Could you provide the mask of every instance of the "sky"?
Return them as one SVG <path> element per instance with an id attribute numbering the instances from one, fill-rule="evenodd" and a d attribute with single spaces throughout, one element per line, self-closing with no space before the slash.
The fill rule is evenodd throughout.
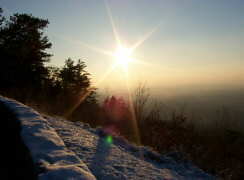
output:
<path id="1" fill-rule="evenodd" d="M 237 88 L 244 87 L 244 0 L 137 0 L 44 0 L 40 1 L 34 0 L 0 0 L 0 5 L 3 9 L 5 14 L 8 15 L 15 13 L 30 13 L 38 17 L 48 19 L 50 23 L 45 33 L 49 38 L 53 45 L 50 51 L 53 55 L 52 59 L 50 64 L 60 66 L 64 65 L 64 60 L 70 57 L 75 60 L 80 59 L 84 61 L 87 65 L 87 69 L 91 76 L 94 86 L 103 89 L 111 91 L 119 91 L 125 88 L 128 83 L 132 86 L 141 82 L 158 92 L 167 89 L 170 94 L 177 89 L 198 88 L 204 89 L 219 88 Z M 146 35 L 151 34 L 132 52 L 132 56 L 139 60 L 143 61 L 143 63 L 132 62 L 128 64 L 128 74 L 127 76 L 121 67 L 117 67 L 110 73 L 108 73 L 115 62 L 115 58 L 94 50 L 97 49 L 115 52 L 118 44 L 114 35 L 109 13 L 111 14 L 114 24 L 123 45 L 127 47 L 131 47 L 137 42 L 143 39 Z"/>

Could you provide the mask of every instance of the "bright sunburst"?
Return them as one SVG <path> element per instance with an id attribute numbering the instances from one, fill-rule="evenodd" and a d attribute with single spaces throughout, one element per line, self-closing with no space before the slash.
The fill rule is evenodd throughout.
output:
<path id="1" fill-rule="evenodd" d="M 150 64 L 132 57 L 132 53 L 146 40 L 157 30 L 159 26 L 157 26 L 151 30 L 151 31 L 146 34 L 138 41 L 129 47 L 125 46 L 121 43 L 121 40 L 116 28 L 110 9 L 106 0 L 104 0 L 112 28 L 115 40 L 116 40 L 117 48 L 115 52 L 112 52 L 101 49 L 76 40 L 72 40 L 72 42 L 75 42 L 81 45 L 100 53 L 102 53 L 106 55 L 114 57 L 115 61 L 116 61 L 100 79 L 95 85 L 99 85 L 102 81 L 104 81 L 116 67 L 121 67 L 124 71 L 127 89 L 128 90 L 129 102 L 129 106 L 130 110 L 132 113 L 132 125 L 135 132 L 136 141 L 140 144 L 140 137 L 138 127 L 134 110 L 133 106 L 131 93 L 129 79 L 129 74 L 128 67 L 129 63 L 138 63 L 148 65 Z M 69 116 L 92 91 L 94 89 L 90 88 L 92 89 L 88 89 L 85 93 L 81 93 L 80 97 L 77 101 L 72 108 L 70 108 L 66 115 Z M 111 138 L 107 140 L 111 142 Z"/>
<path id="2" fill-rule="evenodd" d="M 127 67 L 129 63 L 133 61 L 132 54 L 132 50 L 123 46 L 120 45 L 117 49 L 115 53 L 114 54 L 115 57 L 118 64 L 119 65 L 123 65 L 121 66 Z"/>

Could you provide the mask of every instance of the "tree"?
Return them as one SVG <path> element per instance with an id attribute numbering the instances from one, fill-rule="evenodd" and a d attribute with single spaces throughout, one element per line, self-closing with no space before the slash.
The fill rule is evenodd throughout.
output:
<path id="1" fill-rule="evenodd" d="M 79 59 L 76 65 L 74 62 L 71 58 L 68 58 L 65 62 L 65 63 L 64 67 L 60 70 L 60 76 L 62 87 L 64 90 L 76 95 L 77 94 L 86 89 L 90 86 L 90 81 L 89 76 L 90 74 L 85 70 L 86 66 L 84 62 Z"/>
<path id="2" fill-rule="evenodd" d="M 51 55 L 45 51 L 50 48 L 51 44 L 46 36 L 44 36 L 43 31 L 47 26 L 49 22 L 46 20 L 40 19 L 27 14 L 15 14 L 9 18 L 11 19 L 5 21 L 4 25 L 1 26 L 0 33 L 0 57 L 1 55 L 0 64 L 0 91 L 13 90 L 18 90 L 23 101 L 26 97 L 24 97 L 27 93 L 36 92 L 41 90 L 46 79 L 48 75 L 48 71 L 44 64 L 50 60 Z"/>
<path id="3" fill-rule="evenodd" d="M 63 107 L 60 108 L 63 109 L 65 117 L 71 119 L 75 121 L 80 121 L 87 122 L 93 125 L 95 125 L 98 118 L 99 108 L 97 99 L 96 88 L 91 87 L 90 74 L 85 70 L 86 66 L 84 62 L 79 59 L 76 63 L 70 57 L 65 61 L 65 65 L 60 69 L 59 74 L 57 79 L 60 83 L 61 89 L 59 97 L 63 103 Z"/>
<path id="4" fill-rule="evenodd" d="M 84 62 L 80 60 L 76 63 L 70 58 L 65 61 L 65 65 L 61 68 L 55 67 L 47 67 L 45 63 L 50 61 L 51 54 L 47 53 L 46 50 L 50 48 L 51 44 L 48 39 L 44 34 L 44 30 L 49 23 L 48 20 L 38 18 L 28 14 L 15 14 L 7 20 L 2 16 L 2 10 L 0 7 L 0 93 L 14 98 L 20 101 L 33 103 L 39 107 L 40 103 L 44 107 L 48 107 L 48 112 L 54 113 L 61 112 L 62 116 L 66 111 L 74 114 L 75 110 L 78 119 L 86 113 L 89 118 L 94 115 L 94 111 L 92 111 L 98 107 L 96 96 L 96 89 L 91 87 L 89 73 L 85 70 L 86 66 Z"/>
<path id="5" fill-rule="evenodd" d="M 97 104 L 96 93 L 96 88 L 92 88 L 90 80 L 90 74 L 85 70 L 86 66 L 84 62 L 79 59 L 76 63 L 70 57 L 65 61 L 65 65 L 61 68 L 49 67 L 49 84 L 50 82 L 49 88 L 51 94 L 55 94 L 52 92 L 57 92 L 56 95 L 55 101 L 63 102 L 61 106 L 59 102 L 59 108 L 65 111 L 69 111 L 69 109 L 75 107 L 80 110 L 88 106 L 92 106 Z M 70 115 L 74 111 L 67 113 Z"/>
<path id="6" fill-rule="evenodd" d="M 3 12 L 2 8 L 0 8 L 0 29 L 5 19 L 5 16 L 4 18 L 2 14 Z"/>
<path id="7" fill-rule="evenodd" d="M 128 102 L 121 97 L 120 98 L 113 96 L 109 97 L 107 97 L 104 101 L 102 105 L 102 107 L 104 114 L 103 114 L 105 117 L 103 122 L 102 123 L 105 133 L 111 134 L 114 135 L 120 135 L 125 137 L 129 140 L 135 142 L 136 142 L 135 134 L 132 120 L 133 121 L 131 113 Z"/>
<path id="8" fill-rule="evenodd" d="M 150 94 L 148 87 L 147 89 L 145 84 L 139 83 L 134 92 L 133 97 L 133 104 L 136 118 L 138 123 L 143 123 L 141 122 L 145 119 L 146 113 L 146 108 L 145 110 L 147 103 L 148 105 Z"/>

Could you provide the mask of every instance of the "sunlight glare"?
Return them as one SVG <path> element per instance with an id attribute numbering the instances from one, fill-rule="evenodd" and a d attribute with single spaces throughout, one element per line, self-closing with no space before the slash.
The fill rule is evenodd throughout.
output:
<path id="1" fill-rule="evenodd" d="M 129 107 L 130 111 L 132 114 L 132 128 L 134 131 L 135 138 L 137 144 L 141 144 L 141 139 L 136 116 L 135 111 L 133 104 L 132 94 L 129 80 L 130 80 L 128 68 L 129 63 L 137 63 L 147 65 L 152 65 L 152 64 L 139 60 L 134 56 L 132 57 L 133 52 L 149 38 L 151 37 L 154 32 L 158 30 L 159 26 L 159 25 L 154 28 L 149 32 L 145 34 L 142 38 L 129 48 L 123 45 L 116 27 L 108 2 L 105 0 L 105 4 L 106 8 L 112 28 L 114 37 L 117 45 L 117 50 L 114 52 L 107 51 L 87 44 L 73 39 L 70 39 L 73 43 L 78 44 L 100 53 L 110 56 L 114 57 L 116 62 L 108 70 L 100 79 L 96 84 L 97 85 L 98 85 L 104 81 L 110 74 L 116 67 L 120 66 L 124 71 L 126 83 L 129 99 Z M 94 89 L 90 88 L 84 92 L 81 92 L 80 96 L 77 101 L 72 107 L 68 109 L 67 113 L 65 113 L 65 117 L 69 117 L 74 111 L 85 99 L 87 97 L 92 93 Z M 105 140 L 108 144 L 112 144 L 113 140 L 112 136 L 108 136 Z M 140 152 L 140 156 L 142 160 L 143 156 Z"/>
<path id="2" fill-rule="evenodd" d="M 131 49 L 127 48 L 123 46 L 119 46 L 116 51 L 115 54 L 116 59 L 117 63 L 121 65 L 126 66 L 131 62 L 133 61 L 133 58 L 130 56 L 132 56 L 132 52 Z"/>

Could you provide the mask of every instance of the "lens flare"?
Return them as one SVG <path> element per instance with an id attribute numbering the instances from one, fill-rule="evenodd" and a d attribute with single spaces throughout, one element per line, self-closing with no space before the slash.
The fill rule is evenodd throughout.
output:
<path id="1" fill-rule="evenodd" d="M 148 39 L 158 30 L 160 25 L 159 25 L 155 27 L 149 32 L 144 35 L 140 40 L 133 45 L 128 48 L 121 43 L 121 40 L 114 21 L 111 10 L 107 1 L 105 0 L 105 4 L 110 23 L 112 27 L 113 33 L 117 46 L 117 50 L 114 52 L 107 51 L 97 47 L 91 46 L 83 42 L 69 38 L 65 40 L 70 41 L 77 45 L 81 45 L 95 52 L 101 53 L 115 58 L 116 61 L 112 67 L 102 76 L 98 82 L 94 84 L 94 87 L 98 85 L 106 79 L 115 68 L 116 67 L 121 67 L 124 71 L 127 89 L 128 90 L 129 102 L 129 107 L 133 117 L 132 119 L 133 123 L 133 127 L 137 141 L 140 145 L 140 136 L 137 121 L 134 110 L 129 79 L 128 65 L 133 62 L 134 63 L 146 65 L 151 65 L 151 64 L 138 59 L 136 57 L 132 58 L 132 53 L 141 45 Z M 79 105 L 93 92 L 94 88 L 90 88 L 85 91 L 80 93 L 79 97 L 72 107 L 65 113 L 65 116 L 70 116 Z M 105 138 L 105 140 L 108 144 L 112 144 L 114 138 L 110 135 Z"/>
<path id="2" fill-rule="evenodd" d="M 105 140 L 108 144 L 112 144 L 113 142 L 113 137 L 110 135 L 106 137 Z"/>

